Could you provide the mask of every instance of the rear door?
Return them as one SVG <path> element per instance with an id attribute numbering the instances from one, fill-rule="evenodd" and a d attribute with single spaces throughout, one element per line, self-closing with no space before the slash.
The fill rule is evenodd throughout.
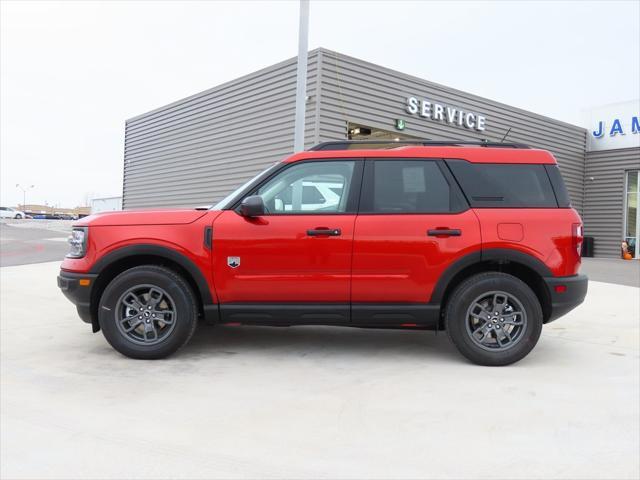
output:
<path id="1" fill-rule="evenodd" d="M 456 259 L 481 248 L 479 223 L 474 213 L 469 208 L 454 179 L 444 163 L 438 159 L 380 159 L 366 160 L 359 214 L 355 223 L 352 284 L 353 319 L 357 322 L 359 318 L 366 320 L 361 314 L 363 310 L 375 311 L 374 304 L 424 304 L 430 301 L 436 283 L 443 273 Z"/>

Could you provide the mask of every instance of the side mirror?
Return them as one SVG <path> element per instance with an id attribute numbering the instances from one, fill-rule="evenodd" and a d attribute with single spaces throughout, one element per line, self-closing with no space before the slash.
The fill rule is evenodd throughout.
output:
<path id="1" fill-rule="evenodd" d="M 257 195 L 253 195 L 245 198 L 242 201 L 239 208 L 239 214 L 244 217 L 258 217 L 264 215 L 265 211 L 265 207 L 264 202 L 261 196 Z"/>

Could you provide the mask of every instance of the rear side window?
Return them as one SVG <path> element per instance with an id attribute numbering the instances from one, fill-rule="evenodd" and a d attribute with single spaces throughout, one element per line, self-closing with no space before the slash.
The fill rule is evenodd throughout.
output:
<path id="1" fill-rule="evenodd" d="M 365 174 L 365 187 L 360 212 L 365 213 L 393 214 L 414 213 L 446 213 L 454 211 L 460 211 L 464 209 L 464 200 L 460 197 L 457 189 L 451 187 L 437 162 L 430 160 L 374 160 L 368 162 Z"/>
<path id="2" fill-rule="evenodd" d="M 548 175 L 543 164 L 489 164 L 473 163 L 462 160 L 446 160 L 448 165 L 459 183 L 471 206 L 477 208 L 556 208 L 558 204 Z"/>

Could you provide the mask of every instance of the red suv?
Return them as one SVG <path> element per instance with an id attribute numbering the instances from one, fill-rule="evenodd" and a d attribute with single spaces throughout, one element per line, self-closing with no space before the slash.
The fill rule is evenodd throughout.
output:
<path id="1" fill-rule="evenodd" d="M 113 348 L 130 357 L 148 359 L 166 357 L 188 342 L 200 317 L 210 324 L 246 324 L 280 326 L 311 325 L 445 330 L 459 351 L 471 361 L 485 365 L 506 365 L 524 358 L 538 341 L 543 324 L 560 317 L 584 301 L 588 278 L 579 274 L 582 227 L 580 216 L 572 207 L 555 159 L 549 152 L 515 144 L 425 142 L 384 145 L 343 141 L 325 143 L 273 165 L 211 208 L 107 213 L 83 218 L 73 228 L 70 252 L 64 261 L 57 283 L 95 333 L 100 329 Z"/>

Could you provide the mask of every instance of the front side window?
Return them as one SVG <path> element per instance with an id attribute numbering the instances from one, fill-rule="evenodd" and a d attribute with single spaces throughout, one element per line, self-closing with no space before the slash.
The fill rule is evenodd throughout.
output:
<path id="1" fill-rule="evenodd" d="M 375 160 L 369 163 L 365 179 L 366 191 L 361 210 L 364 213 L 393 214 L 414 213 L 445 213 L 462 210 L 462 204 L 456 190 L 451 187 L 437 163 L 432 160 L 399 160 Z"/>
<path id="2" fill-rule="evenodd" d="M 267 214 L 334 213 L 344 213 L 348 211 L 348 204 L 354 173 L 355 161 L 318 161 L 295 164 L 278 174 L 257 190 L 256 194 L 261 196 L 264 202 Z"/>

